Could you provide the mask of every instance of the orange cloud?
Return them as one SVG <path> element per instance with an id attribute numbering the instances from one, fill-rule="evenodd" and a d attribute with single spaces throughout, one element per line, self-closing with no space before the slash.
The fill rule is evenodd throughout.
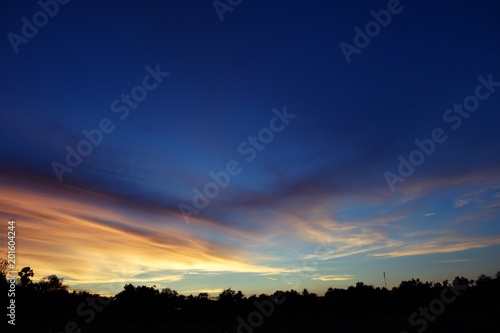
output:
<path id="1" fill-rule="evenodd" d="M 3 181 L 0 189 L 1 215 L 6 219 L 16 219 L 18 269 L 28 265 L 35 270 L 36 280 L 51 273 L 64 277 L 73 289 L 81 285 L 123 282 L 160 282 L 178 281 L 184 278 L 182 272 L 196 271 L 203 272 L 246 272 L 279 274 L 284 269 L 262 266 L 251 262 L 247 259 L 249 255 L 235 246 L 214 242 L 199 234 L 197 228 L 180 228 L 174 216 L 158 214 L 139 214 L 132 209 L 119 207 L 109 198 L 97 194 L 68 187 L 57 189 L 24 182 Z"/>

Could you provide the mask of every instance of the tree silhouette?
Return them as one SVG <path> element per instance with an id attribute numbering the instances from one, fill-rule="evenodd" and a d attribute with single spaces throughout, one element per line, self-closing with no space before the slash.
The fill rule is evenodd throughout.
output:
<path id="1" fill-rule="evenodd" d="M 454 286 L 468 286 L 466 287 L 472 286 L 472 285 L 474 282 L 474 280 L 469 280 L 463 276 L 461 277 L 456 276 L 453 281 L 452 284 Z"/>
<path id="2" fill-rule="evenodd" d="M 226 288 L 228 289 L 224 289 L 219 295 L 219 301 L 225 303 L 229 303 L 233 301 L 234 300 L 234 296 L 236 292 L 230 288 Z"/>
<path id="3" fill-rule="evenodd" d="M 199 293 L 197 297 L 198 299 L 203 300 L 209 300 L 209 294 L 207 293 Z"/>
<path id="4" fill-rule="evenodd" d="M 333 298 L 335 294 L 335 290 L 331 287 L 329 287 L 325 293 L 324 297 L 327 298 Z"/>
<path id="5" fill-rule="evenodd" d="M 500 313 L 500 305 L 490 299 L 500 299 L 500 271 L 492 277 L 482 274 L 475 281 L 458 276 L 449 282 L 437 283 L 425 282 L 415 279 L 404 281 L 390 290 L 358 282 L 346 289 L 328 288 L 324 296 L 319 296 L 308 289 L 283 291 L 277 291 L 273 294 L 245 297 L 243 293 L 229 288 L 222 290 L 217 301 L 211 300 L 207 292 L 185 297 L 173 289 L 165 288 L 160 291 L 154 286 L 137 286 L 125 284 L 122 291 L 109 300 L 84 292 L 69 293 L 63 279 L 53 275 L 46 276 L 37 283 L 32 282 L 33 270 L 26 266 L 19 273 L 21 284 L 29 287 L 16 289 L 16 304 L 22 305 L 22 312 L 29 320 L 19 320 L 15 325 L 25 325 L 20 332 L 49 331 L 63 332 L 67 323 L 81 319 L 78 323 L 83 331 L 87 321 L 92 325 L 88 332 L 147 332 L 166 331 L 175 333 L 184 332 L 251 332 L 242 322 L 252 325 L 263 320 L 261 324 L 266 326 L 265 331 L 308 332 L 325 332 L 332 327 L 338 327 L 338 332 L 385 332 L 406 329 L 408 325 L 422 319 L 427 308 L 433 313 L 431 318 L 439 316 L 439 320 L 429 321 L 429 332 L 470 332 L 468 324 L 479 332 L 486 332 L 487 328 L 496 325 L 496 314 Z M 446 312 L 442 315 L 437 313 L 439 302 L 446 300 Z M 459 285 L 469 288 L 454 288 Z"/>
<path id="6" fill-rule="evenodd" d="M 4 258 L 0 258 L 0 284 L 2 284 L 2 285 L 7 283 L 6 277 L 8 269 L 8 260 Z"/>
<path id="7" fill-rule="evenodd" d="M 234 297 L 233 297 L 236 302 L 237 300 L 237 302 L 242 300 L 244 299 L 244 295 L 239 289 L 236 293 L 235 295 L 234 293 Z"/>
<path id="8" fill-rule="evenodd" d="M 24 287 L 28 286 L 29 283 L 30 285 L 31 280 L 30 278 L 34 276 L 34 274 L 33 270 L 29 267 L 24 267 L 18 274 L 20 277 L 20 281 L 22 286 Z"/>
<path id="9" fill-rule="evenodd" d="M 36 289 L 43 293 L 52 292 L 67 292 L 68 288 L 68 286 L 63 284 L 63 279 L 59 278 L 55 275 L 52 275 L 45 277 L 38 283 L 35 286 Z"/>
<path id="10" fill-rule="evenodd" d="M 163 288 L 160 294 L 164 296 L 169 298 L 173 298 L 178 297 L 178 292 L 169 288 Z"/>
<path id="11" fill-rule="evenodd" d="M 476 283 L 476 285 L 481 288 L 486 287 L 490 285 L 493 279 L 489 276 L 484 274 L 482 274 L 477 278 Z"/>

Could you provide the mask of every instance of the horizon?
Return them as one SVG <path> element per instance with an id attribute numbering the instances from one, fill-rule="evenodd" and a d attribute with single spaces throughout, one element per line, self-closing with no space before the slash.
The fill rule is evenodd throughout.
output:
<path id="1" fill-rule="evenodd" d="M 0 25 L 3 34 L 0 127 L 0 235 L 7 235 L 8 221 L 16 221 L 16 272 L 29 265 L 36 272 L 33 281 L 54 273 L 74 290 L 84 290 L 110 296 L 122 291 L 125 284 L 172 288 L 181 294 L 218 293 L 228 287 L 248 295 L 303 288 L 322 296 L 328 288 L 346 288 L 359 282 L 383 288 L 385 271 L 388 290 L 411 278 L 438 283 L 459 275 L 474 280 L 481 274 L 494 275 L 500 268 L 500 130 L 500 76 L 497 1 L 476 4 L 460 0 L 451 4 L 404 0 L 306 3 L 294 0 L 284 4 L 259 1 L 235 1 L 220 8 L 220 1 L 96 2 L 43 0 L 26 3 L 8 2 L 0 5 L 5 16 Z M 0 253 L 8 253 L 7 237 L 0 237 Z"/>
<path id="2" fill-rule="evenodd" d="M 113 297 L 124 291 L 125 287 L 129 284 L 137 288 L 144 286 L 149 288 L 153 288 L 161 292 L 164 289 L 170 289 L 178 293 L 179 296 L 189 297 L 190 296 L 197 297 L 201 294 L 205 293 L 208 294 L 210 300 L 217 300 L 222 292 L 225 290 L 241 291 L 244 298 L 263 295 L 269 296 L 281 291 L 282 292 L 290 292 L 295 291 L 301 294 L 305 288 L 309 293 L 313 293 L 318 297 L 324 297 L 330 288 L 334 290 L 347 290 L 352 287 L 356 287 L 359 282 L 368 287 L 372 287 L 375 289 L 386 290 L 390 292 L 400 287 L 401 282 L 406 282 L 414 280 L 422 283 L 441 284 L 446 281 L 451 284 L 455 278 L 465 278 L 474 283 L 483 275 L 494 280 L 500 271 L 497 271 L 496 274 L 489 274 L 483 273 L 474 278 L 461 275 L 450 278 L 444 278 L 439 281 L 428 281 L 415 277 L 407 280 L 403 280 L 391 286 L 366 284 L 362 281 L 356 281 L 356 282 L 343 287 L 335 286 L 328 287 L 324 292 L 316 292 L 311 290 L 305 286 L 301 289 L 297 290 L 292 288 L 290 289 L 278 290 L 256 293 L 248 293 L 243 290 L 234 289 L 229 286 L 221 289 L 213 290 L 194 290 L 195 294 L 190 290 L 176 290 L 167 286 L 162 289 L 155 285 L 145 285 L 130 283 L 124 284 L 121 290 L 114 294 L 100 294 L 91 290 L 79 289 L 73 289 L 70 285 L 66 284 L 64 278 L 57 277 L 61 280 L 62 284 L 68 287 L 68 292 L 86 292 L 90 294 L 96 294 L 105 297 Z M 39 282 L 34 279 L 30 282 L 35 284 Z M 48 276 L 43 277 L 47 278 Z"/>

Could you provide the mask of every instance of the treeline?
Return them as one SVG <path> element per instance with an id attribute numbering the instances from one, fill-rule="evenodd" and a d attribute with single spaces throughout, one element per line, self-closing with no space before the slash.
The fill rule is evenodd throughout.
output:
<path id="1" fill-rule="evenodd" d="M 271 294 L 248 295 L 230 288 L 225 289 L 215 298 L 210 298 L 208 292 L 195 295 L 183 295 L 169 288 L 159 289 L 154 286 L 135 286 L 127 283 L 121 292 L 112 297 L 104 297 L 86 292 L 69 291 L 63 280 L 54 275 L 44 277 L 38 282 L 33 281 L 34 272 L 27 266 L 19 272 L 16 281 L 16 326 L 8 329 L 14 332 L 176 332 L 274 332 L 278 331 L 297 332 L 433 332 L 452 331 L 457 332 L 496 331 L 496 318 L 500 313 L 500 271 L 494 276 L 481 275 L 475 280 L 457 276 L 453 281 L 433 282 L 423 282 L 418 279 L 404 281 L 390 290 L 358 282 L 346 289 L 330 288 L 321 296 L 306 290 L 279 290 Z M 0 279 L 2 293 L 9 291 L 9 282 L 2 273 Z"/>

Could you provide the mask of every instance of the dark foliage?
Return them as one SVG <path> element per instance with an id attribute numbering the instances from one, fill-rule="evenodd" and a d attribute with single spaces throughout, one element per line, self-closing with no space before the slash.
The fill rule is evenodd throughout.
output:
<path id="1" fill-rule="evenodd" d="M 7 330 L 14 332 L 240 332 L 418 332 L 496 332 L 496 319 L 500 313 L 500 271 L 493 277 L 481 275 L 475 280 L 457 276 L 452 282 L 446 280 L 441 283 L 422 282 L 418 278 L 404 281 L 390 290 L 369 285 L 359 282 L 347 289 L 329 288 L 323 297 L 304 289 L 300 292 L 295 290 L 277 291 L 271 295 L 254 295 L 247 297 L 241 292 L 226 288 L 216 298 L 211 298 L 208 293 L 184 296 L 169 288 L 159 290 L 154 286 L 135 286 L 127 283 L 121 292 L 110 298 L 84 292 L 69 291 L 62 278 L 52 275 L 43 278 L 38 282 L 30 281 L 34 274 L 32 268 L 26 267 L 21 270 L 16 288 L 16 326 L 4 325 Z M 415 314 L 424 309 L 438 306 L 441 302 L 446 308 L 438 309 L 439 315 L 430 315 L 429 320 L 415 324 L 415 318 L 424 318 Z M 4 279 L 0 279 L 0 292 L 6 293 L 9 285 Z M 242 328 L 242 321 L 253 325 Z"/>

